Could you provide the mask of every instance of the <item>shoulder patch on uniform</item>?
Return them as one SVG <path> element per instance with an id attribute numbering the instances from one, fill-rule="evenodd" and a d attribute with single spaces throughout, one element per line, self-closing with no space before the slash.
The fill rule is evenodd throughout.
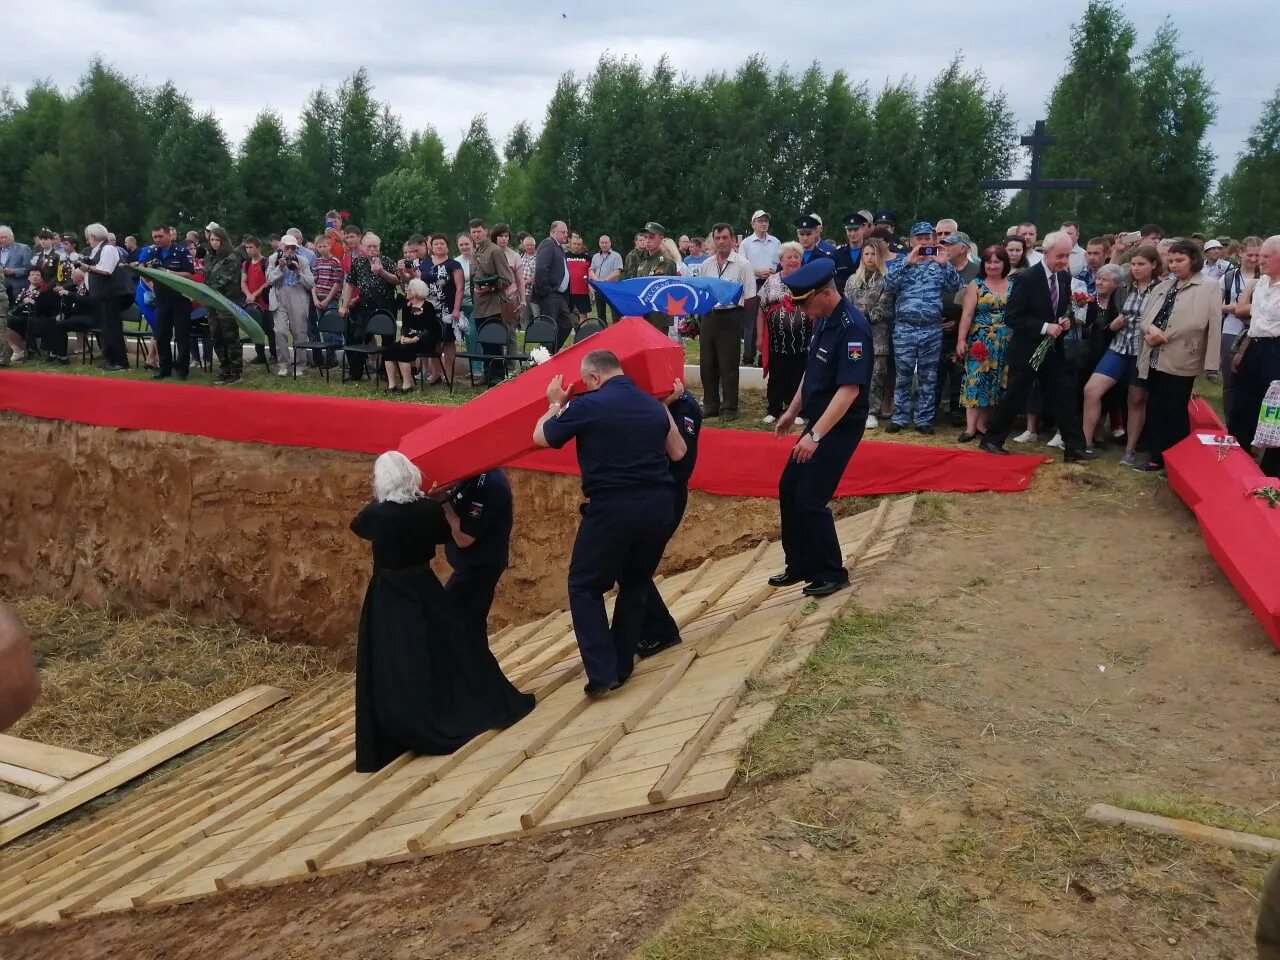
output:
<path id="1" fill-rule="evenodd" d="M 683 423 L 685 431 L 691 434 L 695 432 L 695 428 L 696 426 L 694 418 L 687 416 L 683 416 Z"/>
<path id="2" fill-rule="evenodd" d="M 852 341 L 847 343 L 848 354 L 848 358 L 855 361 L 861 359 L 863 355 L 863 343 L 860 341 Z"/>

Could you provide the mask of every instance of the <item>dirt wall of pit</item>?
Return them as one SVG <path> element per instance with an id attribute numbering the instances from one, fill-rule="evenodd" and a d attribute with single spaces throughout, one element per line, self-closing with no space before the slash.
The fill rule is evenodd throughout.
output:
<path id="1" fill-rule="evenodd" d="M 328 451 L 223 442 L 204 438 L 86 426 L 0 413 L 0 447 L 5 453 L 0 478 L 0 590 L 11 595 L 45 595 L 75 600 L 95 608 L 144 613 L 172 607 L 197 620 L 235 620 L 274 639 L 338 647 L 351 643 L 371 563 L 367 545 L 348 531 L 349 521 L 368 498 L 372 457 Z M 577 477 L 511 470 L 509 474 L 517 506 L 511 568 L 500 584 L 492 624 L 526 621 L 565 606 L 565 580 L 581 499 Z M 716 497 L 694 492 L 682 527 L 670 546 L 661 571 L 674 572 L 778 534 L 776 503 L 766 500 Z M 436 572 L 448 574 L 441 556 Z"/>

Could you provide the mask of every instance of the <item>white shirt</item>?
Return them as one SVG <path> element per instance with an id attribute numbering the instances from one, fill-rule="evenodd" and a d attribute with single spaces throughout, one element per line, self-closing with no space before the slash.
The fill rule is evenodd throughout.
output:
<path id="1" fill-rule="evenodd" d="M 100 251 L 96 266 L 98 271 L 109 274 L 115 271 L 120 262 L 120 253 L 118 248 L 111 244 L 104 241 L 91 250 L 90 259 Z"/>
<path id="2" fill-rule="evenodd" d="M 1273 283 L 1266 275 L 1254 281 L 1251 303 L 1251 314 L 1248 334 L 1251 339 L 1280 338 L 1280 283 Z"/>
<path id="3" fill-rule="evenodd" d="M 1033 249 L 1028 249 L 1025 254 L 1025 258 L 1028 266 L 1033 267 L 1039 265 L 1043 260 L 1043 255 Z"/>
<path id="4" fill-rule="evenodd" d="M 1086 261 L 1085 254 L 1085 249 L 1076 244 L 1070 252 L 1069 267 L 1070 273 L 1074 277 L 1084 270 Z"/>
<path id="5" fill-rule="evenodd" d="M 723 304 L 719 306 L 732 306 L 741 305 L 743 301 L 756 295 L 756 281 L 753 269 L 748 259 L 738 252 L 731 252 L 726 260 L 722 270 L 717 255 L 713 255 L 698 266 L 697 276 L 723 279 L 728 282 L 741 284 L 743 289 L 739 298 L 732 304 Z"/>
<path id="6" fill-rule="evenodd" d="M 1223 314 L 1222 331 L 1223 335 L 1238 336 L 1245 332 L 1245 324 L 1243 320 L 1233 314 Z M 1219 285 L 1223 292 L 1223 299 L 1225 304 L 1234 303 L 1237 297 L 1228 298 L 1232 292 L 1228 290 L 1228 277 L 1225 272 L 1219 281 Z M 1246 279 L 1240 287 L 1240 295 L 1242 296 L 1245 289 L 1252 285 L 1254 281 Z"/>
<path id="7" fill-rule="evenodd" d="M 1230 260 L 1222 259 L 1215 261 L 1210 261 L 1206 259 L 1202 268 L 1202 272 L 1205 277 L 1212 280 L 1221 280 L 1231 266 Z"/>
<path id="8" fill-rule="evenodd" d="M 781 241 L 776 237 L 767 233 L 764 238 L 757 237 L 753 232 L 751 236 L 743 239 L 739 245 L 739 251 L 748 261 L 753 271 L 757 272 L 766 270 L 771 272 L 776 269 L 780 258 Z"/>

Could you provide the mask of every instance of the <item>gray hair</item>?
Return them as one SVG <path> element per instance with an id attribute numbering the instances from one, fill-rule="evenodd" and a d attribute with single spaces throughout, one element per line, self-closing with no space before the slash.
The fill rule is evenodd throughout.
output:
<path id="1" fill-rule="evenodd" d="M 1058 245 L 1065 245 L 1068 250 L 1074 247 L 1074 243 L 1069 234 L 1060 230 L 1049 233 L 1044 239 L 1042 243 L 1042 251 L 1046 253 Z"/>
<path id="2" fill-rule="evenodd" d="M 553 232 L 558 228 L 568 229 L 566 221 L 561 220 L 557 220 L 552 222 L 549 228 L 549 232 Z"/>
<path id="3" fill-rule="evenodd" d="M 781 244 L 779 250 L 779 260 L 782 254 L 789 251 L 798 253 L 803 260 L 804 253 L 804 249 L 802 245 L 796 241 L 786 241 Z"/>
<path id="4" fill-rule="evenodd" d="M 422 473 L 407 457 L 397 451 L 388 451 L 379 456 L 375 461 L 373 473 L 373 491 L 374 499 L 381 502 L 410 503 L 422 497 Z"/>
<path id="5" fill-rule="evenodd" d="M 581 362 L 581 370 L 602 374 L 619 372 L 623 369 L 620 360 L 613 351 L 601 349 L 591 351 L 584 356 Z"/>
<path id="6" fill-rule="evenodd" d="M 302 231 L 296 227 L 290 227 L 285 232 L 299 240 L 300 245 L 304 243 L 304 237 Z"/>
<path id="7" fill-rule="evenodd" d="M 1122 282 L 1124 274 L 1123 269 L 1117 264 L 1108 263 L 1100 267 L 1096 274 L 1096 279 L 1109 278 L 1117 287 Z"/>
<path id="8" fill-rule="evenodd" d="M 108 232 L 104 225 L 100 223 L 92 223 L 85 228 L 84 233 L 87 239 L 93 242 L 103 242 L 107 240 L 108 236 Z"/>
<path id="9" fill-rule="evenodd" d="M 381 247 L 381 240 L 379 236 L 371 232 L 367 232 L 362 236 L 361 241 L 362 245 L 371 241 L 375 242 Z"/>
<path id="10" fill-rule="evenodd" d="M 413 296 L 424 300 L 428 299 L 430 292 L 429 288 L 426 282 L 419 278 L 412 278 L 405 286 L 406 296 Z"/>
<path id="11" fill-rule="evenodd" d="M 11 227 L 7 225 L 0 225 L 0 235 L 7 236 L 10 240 L 14 240 L 14 233 Z"/>
<path id="12" fill-rule="evenodd" d="M 1280 249 L 1280 234 L 1269 236 L 1261 244 L 1261 250 L 1275 250 Z"/>

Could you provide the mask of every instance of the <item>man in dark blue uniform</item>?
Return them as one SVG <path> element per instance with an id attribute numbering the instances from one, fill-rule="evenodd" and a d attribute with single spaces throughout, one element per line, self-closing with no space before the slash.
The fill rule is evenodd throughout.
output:
<path id="1" fill-rule="evenodd" d="M 587 499 L 573 550 L 568 577 L 569 601 L 573 624 L 588 679 L 585 694 L 598 698 L 621 686 L 632 674 L 648 603 L 655 592 L 652 579 L 671 531 L 674 489 L 668 462 L 683 459 L 687 447 L 666 406 L 641 390 L 626 376 L 616 355 L 607 349 L 589 352 L 581 361 L 580 374 L 587 392 L 571 399 L 559 375 L 547 387 L 549 408 L 535 427 L 533 439 L 536 446 L 558 448 L 575 438 L 583 492 Z M 612 628 L 605 609 L 604 594 L 618 584 Z"/>
<path id="2" fill-rule="evenodd" d="M 185 296 L 157 282 L 154 286 L 155 306 L 155 339 L 158 352 L 159 371 L 151 378 L 157 380 L 164 379 L 176 374 L 179 379 L 188 379 L 190 354 L 191 303 Z M 153 243 L 142 265 L 192 279 L 195 271 L 190 254 L 185 245 L 176 242 L 167 227 L 159 226 L 152 230 Z M 175 339 L 177 346 L 176 362 L 173 356 L 172 343 Z"/>
<path id="3" fill-rule="evenodd" d="M 874 353 L 871 328 L 865 317 L 844 298 L 833 283 L 835 264 L 830 260 L 817 260 L 782 279 L 814 326 L 806 368 L 800 386 L 787 411 L 776 421 L 775 434 L 784 438 L 801 413 L 808 427 L 795 445 L 779 482 L 781 535 L 787 568 L 768 582 L 775 587 L 807 581 L 803 594 L 824 597 L 848 585 L 848 576 L 828 504 L 864 432 L 868 410 L 867 386 L 871 379 Z"/>
<path id="4" fill-rule="evenodd" d="M 842 219 L 847 241 L 837 247 L 833 258 L 836 264 L 835 283 L 838 291 L 842 293 L 848 280 L 858 268 L 862 250 L 871 226 L 869 220 L 861 213 L 854 212 L 845 214 Z"/>
<path id="5" fill-rule="evenodd" d="M 806 214 L 795 219 L 796 237 L 804 251 L 802 259 L 803 264 L 807 264 L 816 259 L 829 258 L 833 255 L 825 249 L 819 230 L 822 221 L 813 214 Z"/>
<path id="6" fill-rule="evenodd" d="M 908 251 L 908 247 L 896 236 L 897 220 L 896 213 L 889 209 L 880 209 L 875 212 L 873 219 L 873 229 L 887 229 L 893 238 L 888 243 L 890 250 L 895 253 L 904 254 Z"/>
<path id="7" fill-rule="evenodd" d="M 676 427 L 685 443 L 686 451 L 682 458 L 670 461 L 669 468 L 675 487 L 672 524 L 667 539 L 668 544 L 678 529 L 687 506 L 689 480 L 696 464 L 699 435 L 702 427 L 703 413 L 701 406 L 680 380 L 675 382 L 673 392 L 665 401 Z M 647 605 L 638 654 L 642 659 L 682 643 L 678 626 L 662 601 L 656 585 L 652 585 Z"/>
<path id="8" fill-rule="evenodd" d="M 445 590 L 468 618 L 486 625 L 498 582 L 509 563 L 509 550 L 513 521 L 513 498 L 507 478 L 502 470 L 494 469 L 432 493 L 432 497 L 444 501 L 444 512 L 452 533 L 452 540 L 445 545 L 446 558 L 454 571 L 445 585 Z"/>

